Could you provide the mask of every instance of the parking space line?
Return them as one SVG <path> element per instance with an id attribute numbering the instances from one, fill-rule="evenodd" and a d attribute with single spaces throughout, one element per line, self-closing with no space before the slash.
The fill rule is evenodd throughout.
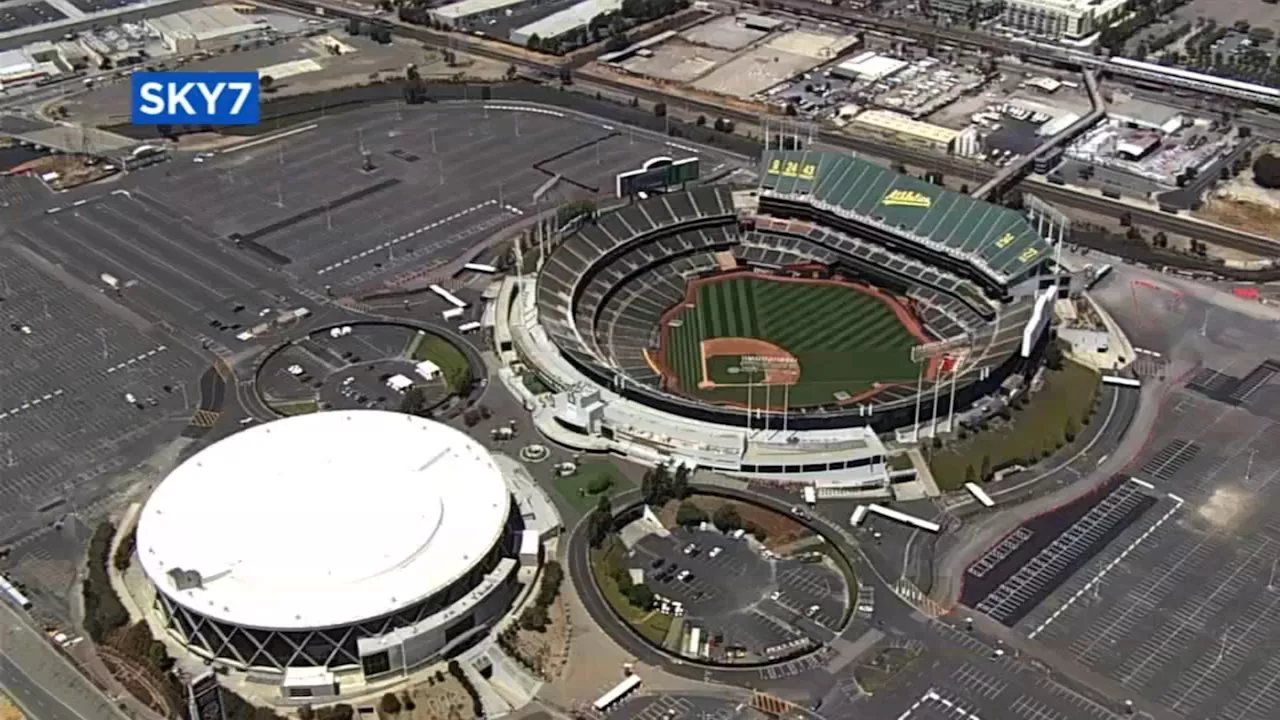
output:
<path id="1" fill-rule="evenodd" d="M 493 205 L 497 205 L 499 201 L 491 199 L 459 211 L 426 225 L 420 227 L 340 260 L 316 271 L 316 275 L 324 275 L 375 253 L 391 248 L 396 245 L 459 219 Z"/>
<path id="2" fill-rule="evenodd" d="M 1034 639 L 1085 594 L 1104 579 L 1111 571 L 1178 511 L 1182 508 L 1183 500 L 1169 493 L 1168 497 L 1176 504 L 1136 538 L 1116 557 L 1105 566 L 1084 585 L 1079 589 L 1038 626 L 1028 634 L 1028 639 Z"/>

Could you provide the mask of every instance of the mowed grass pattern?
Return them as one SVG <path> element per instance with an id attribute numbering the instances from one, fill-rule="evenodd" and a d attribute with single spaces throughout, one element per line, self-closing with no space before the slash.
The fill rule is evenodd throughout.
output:
<path id="1" fill-rule="evenodd" d="M 910 349 L 920 341 L 902 324 L 893 310 L 880 300 L 849 286 L 789 282 L 756 277 L 734 277 L 699 285 L 694 306 L 678 315 L 679 324 L 670 328 L 664 361 L 679 381 L 682 392 L 711 402 L 746 405 L 748 392 L 747 387 L 697 388 L 702 377 L 701 340 L 722 337 L 755 337 L 780 346 L 798 359 L 801 378 L 786 394 L 789 407 L 813 406 L 835 401 L 837 392 L 859 395 L 877 383 L 915 382 L 919 368 L 910 359 Z M 713 363 L 713 380 L 747 383 L 747 375 L 724 373 L 725 360 Z M 767 392 L 770 406 L 782 407 L 784 393 L 780 387 Z M 767 395 L 762 387 L 751 389 L 751 405 L 764 406 Z"/>

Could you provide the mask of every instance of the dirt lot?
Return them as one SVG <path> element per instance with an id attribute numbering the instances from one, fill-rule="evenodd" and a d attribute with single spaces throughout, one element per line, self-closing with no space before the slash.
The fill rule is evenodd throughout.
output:
<path id="1" fill-rule="evenodd" d="M 1280 209 L 1257 203 L 1245 201 L 1213 198 L 1203 208 L 1195 213 L 1198 217 L 1213 222 L 1264 236 L 1272 235 L 1276 226 L 1280 223 Z"/>
<path id="2" fill-rule="evenodd" d="M 471 700 L 461 685 L 447 672 L 441 669 L 430 677 L 427 681 L 408 690 L 408 694 L 414 706 L 413 710 L 404 709 L 394 717 L 398 720 L 469 720 L 473 717 Z"/>
<path id="3" fill-rule="evenodd" d="M 539 632 L 521 629 L 516 632 L 516 651 L 520 657 L 534 672 L 547 681 L 555 681 L 564 670 L 568 658 L 570 630 L 568 619 L 568 611 L 562 594 L 549 608 L 550 623 L 544 632 Z"/>
<path id="4" fill-rule="evenodd" d="M 767 535 L 764 545 L 772 550 L 789 545 L 799 540 L 811 537 L 814 533 L 791 517 L 743 502 L 704 495 L 696 495 L 690 498 L 710 516 L 720 507 L 727 504 L 733 506 L 747 525 L 762 528 Z M 658 515 L 660 521 L 666 526 L 671 527 L 675 525 L 675 515 L 680 502 L 672 501 L 662 508 Z"/>
<path id="5" fill-rule="evenodd" d="M 0 695 L 0 720 L 25 720 L 25 716 L 15 705 L 2 695 Z"/>

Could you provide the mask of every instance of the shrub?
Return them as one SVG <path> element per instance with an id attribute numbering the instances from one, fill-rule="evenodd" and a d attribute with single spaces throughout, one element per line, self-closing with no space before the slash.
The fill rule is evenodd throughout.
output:
<path id="1" fill-rule="evenodd" d="M 739 513 L 735 507 L 729 504 L 725 504 L 716 509 L 712 517 L 712 522 L 721 532 L 728 533 L 738 529 L 742 528 L 743 522 Z"/>
<path id="2" fill-rule="evenodd" d="M 1253 169 L 1255 183 L 1262 187 L 1271 189 L 1280 188 L 1280 156 L 1269 154 L 1260 155 L 1254 162 Z"/>
<path id="3" fill-rule="evenodd" d="M 110 560 L 110 545 L 116 530 L 115 525 L 108 521 L 101 524 L 96 528 L 90 541 L 87 556 L 87 574 L 82 586 L 85 619 L 84 630 L 95 643 L 104 644 L 113 633 L 126 625 L 129 619 L 127 611 L 112 589 L 107 572 L 107 564 Z"/>
<path id="4" fill-rule="evenodd" d="M 473 715 L 479 719 L 485 715 L 482 701 L 478 692 L 462 669 L 457 660 L 451 660 L 448 664 L 448 671 L 459 683 L 470 698 L 471 698 Z"/>
<path id="5" fill-rule="evenodd" d="M 386 715 L 396 715 L 401 711 L 402 707 L 400 700 L 395 694 L 388 692 L 382 696 L 379 705 L 379 710 Z"/>
<path id="6" fill-rule="evenodd" d="M 696 525 L 708 519 L 707 513 L 700 507 L 692 501 L 683 501 L 678 507 L 676 515 L 676 524 L 686 526 Z"/>
<path id="7" fill-rule="evenodd" d="M 589 480 L 586 486 L 587 493 L 593 495 L 598 495 L 607 491 L 613 486 L 613 479 L 606 475 L 599 474 Z"/>
<path id="8" fill-rule="evenodd" d="M 131 562 L 132 556 L 136 547 L 136 528 L 128 533 L 121 541 L 117 548 L 116 552 L 113 559 L 113 563 L 116 570 L 122 573 L 127 570 Z"/>

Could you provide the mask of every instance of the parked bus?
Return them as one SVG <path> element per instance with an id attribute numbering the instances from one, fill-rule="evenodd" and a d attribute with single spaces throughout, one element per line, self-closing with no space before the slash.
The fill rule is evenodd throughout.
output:
<path id="1" fill-rule="evenodd" d="M 873 513 L 880 515 L 888 519 L 921 529 L 931 533 L 936 533 L 940 532 L 941 528 L 939 524 L 874 503 L 868 506 L 868 510 Z"/>
<path id="2" fill-rule="evenodd" d="M 467 307 L 467 303 L 464 302 L 450 292 L 439 285 L 432 284 L 429 289 L 434 293 L 456 308 L 462 309 Z"/>
<path id="3" fill-rule="evenodd" d="M 0 575 L 0 592 L 12 603 L 25 610 L 30 610 L 32 606 L 30 599 L 24 594 L 4 575 Z"/>
<path id="4" fill-rule="evenodd" d="M 1114 376 L 1104 375 L 1101 379 L 1103 384 L 1126 387 L 1137 388 L 1141 388 L 1141 382 L 1136 379 Z"/>
<path id="5" fill-rule="evenodd" d="M 603 712 L 612 707 L 640 686 L 641 680 L 639 676 L 632 674 L 618 684 L 595 701 L 593 706 L 596 711 Z"/>

